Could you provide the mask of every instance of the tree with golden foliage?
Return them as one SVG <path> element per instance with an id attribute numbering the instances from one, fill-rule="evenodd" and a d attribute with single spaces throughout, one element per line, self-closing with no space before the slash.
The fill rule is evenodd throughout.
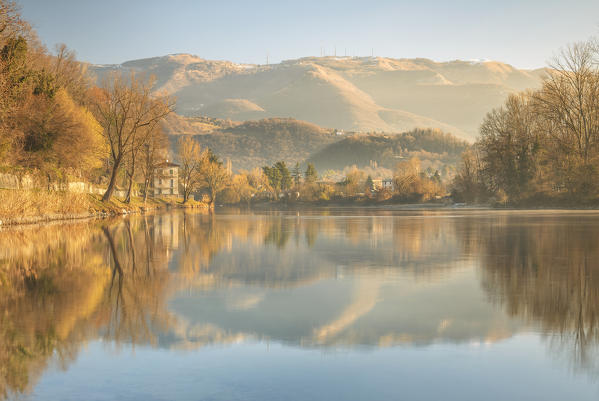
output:
<path id="1" fill-rule="evenodd" d="M 19 161 L 22 166 L 35 169 L 43 173 L 48 179 L 48 185 L 52 180 L 52 174 L 61 173 L 69 170 L 80 176 L 99 166 L 102 154 L 105 148 L 100 126 L 91 113 L 83 107 L 76 104 L 65 89 L 59 89 L 52 98 L 32 95 L 18 115 L 18 119 L 22 134 L 22 150 L 19 154 Z"/>
<path id="2" fill-rule="evenodd" d="M 232 176 L 229 186 L 223 191 L 223 198 L 224 202 L 229 204 L 244 203 L 249 206 L 252 201 L 260 192 L 269 191 L 271 190 L 268 178 L 260 168 L 255 168 L 250 171 L 244 170 L 240 170 L 239 173 Z"/>
<path id="3" fill-rule="evenodd" d="M 211 210 L 214 208 L 217 196 L 230 182 L 231 176 L 229 172 L 216 157 L 210 155 L 211 151 L 209 154 L 202 162 L 200 168 L 200 173 L 202 182 L 201 186 L 208 191 L 210 198 L 209 205 Z"/>
<path id="4" fill-rule="evenodd" d="M 438 180 L 428 176 L 421 168 L 421 161 L 415 157 L 407 161 L 397 163 L 393 179 L 396 194 L 402 201 L 427 201 L 436 197 L 444 194 L 444 189 Z"/>
<path id="5" fill-rule="evenodd" d="M 343 182 L 346 195 L 352 196 L 359 192 L 362 192 L 364 184 L 367 178 L 365 172 L 359 169 L 354 165 L 349 170 L 346 174 L 345 179 Z"/>
<path id="6" fill-rule="evenodd" d="M 7 166 L 12 173 L 44 177 L 50 189 L 52 180 L 65 179 L 68 174 L 79 177 L 85 176 L 98 165 L 103 148 L 96 121 L 86 108 L 87 98 L 90 81 L 83 64 L 76 61 L 73 53 L 63 45 L 58 47 L 56 55 L 49 54 L 41 44 L 27 23 L 22 20 L 15 2 L 0 0 L 0 164 Z"/>

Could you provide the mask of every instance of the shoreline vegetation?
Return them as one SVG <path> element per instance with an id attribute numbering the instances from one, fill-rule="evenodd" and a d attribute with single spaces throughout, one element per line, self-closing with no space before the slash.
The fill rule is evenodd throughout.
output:
<path id="1" fill-rule="evenodd" d="M 183 204 L 175 199 L 149 198 L 144 202 L 143 197 L 132 197 L 129 203 L 113 198 L 108 202 L 103 202 L 100 195 L 83 193 L 73 193 L 65 191 L 23 190 L 0 190 L 0 227 L 13 225 L 42 223 L 46 222 L 95 218 L 103 218 L 138 213 L 175 208 L 194 208 L 208 210 L 208 204 L 201 202 L 193 201 Z"/>
<path id="2" fill-rule="evenodd" d="M 175 99 L 155 90 L 155 77 L 114 72 L 97 81 L 63 44 L 52 53 L 45 49 L 12 0 L 0 0 L 0 109 L 0 179 L 0 220 L 6 224 L 112 215 L 173 207 L 197 207 L 212 210 L 217 204 L 259 208 L 343 206 L 362 207 L 399 207 L 417 204 L 427 207 L 462 207 L 466 205 L 503 208 L 599 208 L 599 43 L 595 40 L 574 44 L 563 50 L 548 70 L 540 89 L 510 95 L 503 106 L 489 112 L 480 126 L 480 137 L 472 146 L 436 129 L 416 129 L 399 134 L 359 135 L 339 141 L 299 163 L 287 165 L 285 160 L 247 170 L 233 170 L 232 161 L 188 135 L 166 136 L 164 124 L 175 109 Z M 260 126 L 273 136 L 279 128 L 300 145 L 305 124 L 274 119 L 242 126 L 258 139 Z M 279 157 L 292 162 L 291 152 L 274 139 L 268 149 Z M 177 162 L 176 180 L 164 175 L 162 167 L 169 160 Z M 341 170 L 325 170 L 335 158 L 347 165 Z M 169 201 L 152 195 L 162 192 L 163 181 L 168 182 Z M 86 190 L 69 193 L 69 187 L 78 185 Z M 309 130 L 326 134 L 320 128 L 309 126 Z M 243 145 L 249 155 L 256 149 Z"/>
<path id="3" fill-rule="evenodd" d="M 586 207 L 599 207 L 599 40 L 592 39 L 585 42 L 575 43 L 562 50 L 552 63 L 540 89 L 510 95 L 502 106 L 489 112 L 481 124 L 479 140 L 464 153 L 452 187 L 452 197 L 459 202 L 486 202 L 520 207 L 543 205 Z"/>
<path id="4" fill-rule="evenodd" d="M 0 218 L 5 224 L 67 218 L 120 214 L 155 208 L 179 206 L 176 199 L 167 201 L 154 195 L 167 193 L 155 189 L 155 183 L 164 181 L 161 167 L 173 157 L 162 123 L 174 109 L 174 99 L 153 90 L 155 78 L 141 75 L 114 73 L 97 80 L 89 72 L 86 64 L 77 61 L 73 52 L 64 45 L 58 45 L 53 53 L 44 47 L 29 23 L 22 18 L 18 5 L 13 0 L 0 0 Z M 221 174 L 224 167 L 212 154 L 202 164 L 202 187 L 209 187 L 208 173 Z M 185 207 L 206 207 L 206 202 L 189 201 L 185 198 Z"/>

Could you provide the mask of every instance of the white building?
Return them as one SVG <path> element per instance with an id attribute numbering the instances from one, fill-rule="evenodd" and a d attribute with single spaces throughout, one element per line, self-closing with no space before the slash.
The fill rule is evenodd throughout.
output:
<path id="1" fill-rule="evenodd" d="M 153 193 L 154 196 L 172 195 L 177 196 L 179 195 L 178 186 L 178 173 L 179 165 L 171 162 L 167 161 L 161 164 L 154 172 Z"/>
<path id="2" fill-rule="evenodd" d="M 382 180 L 382 189 L 387 189 L 385 190 L 393 191 L 394 188 L 393 179 L 389 178 Z"/>

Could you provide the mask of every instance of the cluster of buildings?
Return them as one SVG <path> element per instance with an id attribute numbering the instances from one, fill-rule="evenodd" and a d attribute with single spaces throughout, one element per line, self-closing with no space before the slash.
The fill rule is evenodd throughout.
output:
<path id="1" fill-rule="evenodd" d="M 167 160 L 156 168 L 150 190 L 148 195 L 156 197 L 178 197 L 179 195 L 178 181 L 179 177 L 179 165 Z M 384 190 L 393 191 L 394 187 L 394 183 L 392 178 L 386 178 L 384 179 L 373 179 L 373 189 L 377 191 Z M 330 184 L 330 182 L 319 181 L 322 183 Z"/>
<path id="2" fill-rule="evenodd" d="M 393 191 L 394 187 L 393 179 L 391 178 L 387 178 L 385 179 L 373 179 L 373 185 L 375 190 L 386 190 Z"/>

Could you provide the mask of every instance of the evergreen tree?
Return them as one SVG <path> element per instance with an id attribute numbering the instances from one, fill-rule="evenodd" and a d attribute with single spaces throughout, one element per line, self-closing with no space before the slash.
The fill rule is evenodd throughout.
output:
<path id="1" fill-rule="evenodd" d="M 309 183 L 315 182 L 317 180 L 318 176 L 317 170 L 315 168 L 313 164 L 314 163 L 308 163 L 307 168 L 305 174 L 305 181 Z"/>
<path id="2" fill-rule="evenodd" d="M 301 178 L 301 174 L 300 167 L 299 163 L 296 163 L 293 169 L 292 175 L 295 186 L 298 187 L 300 183 Z"/>
<path id="3" fill-rule="evenodd" d="M 286 165 L 284 161 L 278 161 L 274 166 L 274 168 L 278 170 L 280 178 L 280 189 L 284 191 L 290 189 L 293 181 L 289 170 Z"/>
<path id="4" fill-rule="evenodd" d="M 265 175 L 268 179 L 270 185 L 275 192 L 279 191 L 281 187 L 281 175 L 279 170 L 275 167 L 264 166 L 263 171 Z"/>
<path id="5" fill-rule="evenodd" d="M 374 183 L 372 178 L 369 174 L 366 180 L 365 185 L 366 190 L 368 190 L 372 191 L 376 188 L 374 188 Z"/>

